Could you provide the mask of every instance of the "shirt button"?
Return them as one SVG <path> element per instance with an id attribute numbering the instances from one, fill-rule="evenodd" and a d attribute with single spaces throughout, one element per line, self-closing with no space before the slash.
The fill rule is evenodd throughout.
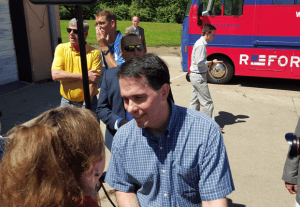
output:
<path id="1" fill-rule="evenodd" d="M 160 147 L 160 150 L 164 149 L 162 148 L 164 147 Z"/>
<path id="2" fill-rule="evenodd" d="M 165 173 L 165 170 L 162 170 L 163 173 Z"/>
<path id="3" fill-rule="evenodd" d="M 170 135 L 167 135 L 167 137 L 170 137 Z"/>
<path id="4" fill-rule="evenodd" d="M 167 197 L 167 194 L 165 192 L 164 197 Z"/>

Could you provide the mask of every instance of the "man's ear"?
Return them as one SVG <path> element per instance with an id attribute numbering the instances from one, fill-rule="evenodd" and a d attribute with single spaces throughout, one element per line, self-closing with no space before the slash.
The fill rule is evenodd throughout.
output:
<path id="1" fill-rule="evenodd" d="M 84 35 L 85 39 L 86 39 L 88 35 L 88 31 L 87 31 L 83 33 L 85 34 Z"/>
<path id="2" fill-rule="evenodd" d="M 121 48 L 120 53 L 120 54 L 124 59 L 123 55 L 123 52 Z"/>
<path id="3" fill-rule="evenodd" d="M 160 91 L 161 89 L 161 95 L 164 101 L 165 100 L 168 98 L 168 97 L 170 89 L 170 85 L 166 83 L 161 87 Z"/>
<path id="4" fill-rule="evenodd" d="M 115 27 L 116 24 L 115 20 L 111 20 L 110 22 L 112 27 Z"/>

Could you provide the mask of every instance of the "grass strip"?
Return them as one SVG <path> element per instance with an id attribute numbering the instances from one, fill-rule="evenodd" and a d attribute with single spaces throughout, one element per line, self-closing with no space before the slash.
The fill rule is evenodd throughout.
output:
<path id="1" fill-rule="evenodd" d="M 144 28 L 146 41 L 146 45 L 149 47 L 153 47 L 164 46 L 169 47 L 176 46 L 180 46 L 180 36 L 181 24 L 167 23 L 144 22 L 140 22 L 140 27 Z M 96 38 L 96 34 L 94 24 L 95 26 L 95 20 L 87 20 L 88 24 L 90 25 L 89 34 L 86 40 L 88 44 L 93 45 L 97 45 L 98 43 Z M 61 20 L 60 23 L 61 29 L 62 43 L 69 42 L 69 38 L 66 29 L 68 26 L 69 20 Z M 120 30 L 125 35 L 125 28 L 132 25 L 131 21 L 117 21 L 117 30 Z"/>

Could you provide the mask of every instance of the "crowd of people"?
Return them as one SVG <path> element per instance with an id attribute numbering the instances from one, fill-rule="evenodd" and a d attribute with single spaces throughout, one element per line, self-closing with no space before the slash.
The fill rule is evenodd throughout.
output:
<path id="1" fill-rule="evenodd" d="M 0 206 L 101 206 L 98 194 L 99 178 L 103 172 L 105 161 L 105 146 L 112 152 L 105 180 L 115 190 L 118 206 L 201 206 L 206 206 L 227 207 L 226 196 L 235 190 L 220 126 L 214 120 L 214 108 L 206 80 L 206 74 L 209 66 L 221 62 L 217 60 L 206 61 L 206 43 L 213 40 L 216 28 L 211 25 L 204 25 L 202 36 L 195 44 L 192 54 L 191 77 L 192 89 L 190 109 L 175 105 L 170 85 L 170 76 L 168 67 L 156 54 L 147 54 L 144 29 L 139 26 L 139 19 L 136 15 L 132 19 L 132 26 L 126 28 L 125 35 L 116 30 L 117 18 L 111 10 L 101 10 L 96 15 L 95 29 L 100 51 L 85 43 L 91 104 L 91 110 L 85 109 L 77 25 L 77 19 L 70 20 L 68 30 L 70 42 L 59 44 L 56 49 L 51 72 L 54 80 L 60 81 L 61 106 L 57 108 L 46 111 L 34 120 L 29 126 L 19 125 L 10 130 L 6 136 L 8 142 L 0 171 Z M 99 127 L 100 119 L 106 125 L 105 142 Z M 88 37 L 89 25 L 84 20 L 84 38 Z M 199 112 L 201 104 L 204 109 L 204 113 Z"/>

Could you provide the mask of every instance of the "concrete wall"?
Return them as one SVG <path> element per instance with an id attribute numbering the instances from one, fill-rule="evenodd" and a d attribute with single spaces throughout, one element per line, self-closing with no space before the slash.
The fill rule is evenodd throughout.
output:
<path id="1" fill-rule="evenodd" d="M 24 0 L 24 10 L 25 14 L 27 31 L 31 62 L 32 66 L 33 74 L 33 80 L 34 82 L 43 80 L 47 79 L 51 79 L 51 67 L 53 59 L 53 55 L 51 41 L 49 20 L 48 9 L 48 5 L 37 5 L 31 4 L 28 0 Z M 60 37 L 59 10 L 57 4 L 55 7 L 55 11 L 57 29 L 57 33 Z"/>

